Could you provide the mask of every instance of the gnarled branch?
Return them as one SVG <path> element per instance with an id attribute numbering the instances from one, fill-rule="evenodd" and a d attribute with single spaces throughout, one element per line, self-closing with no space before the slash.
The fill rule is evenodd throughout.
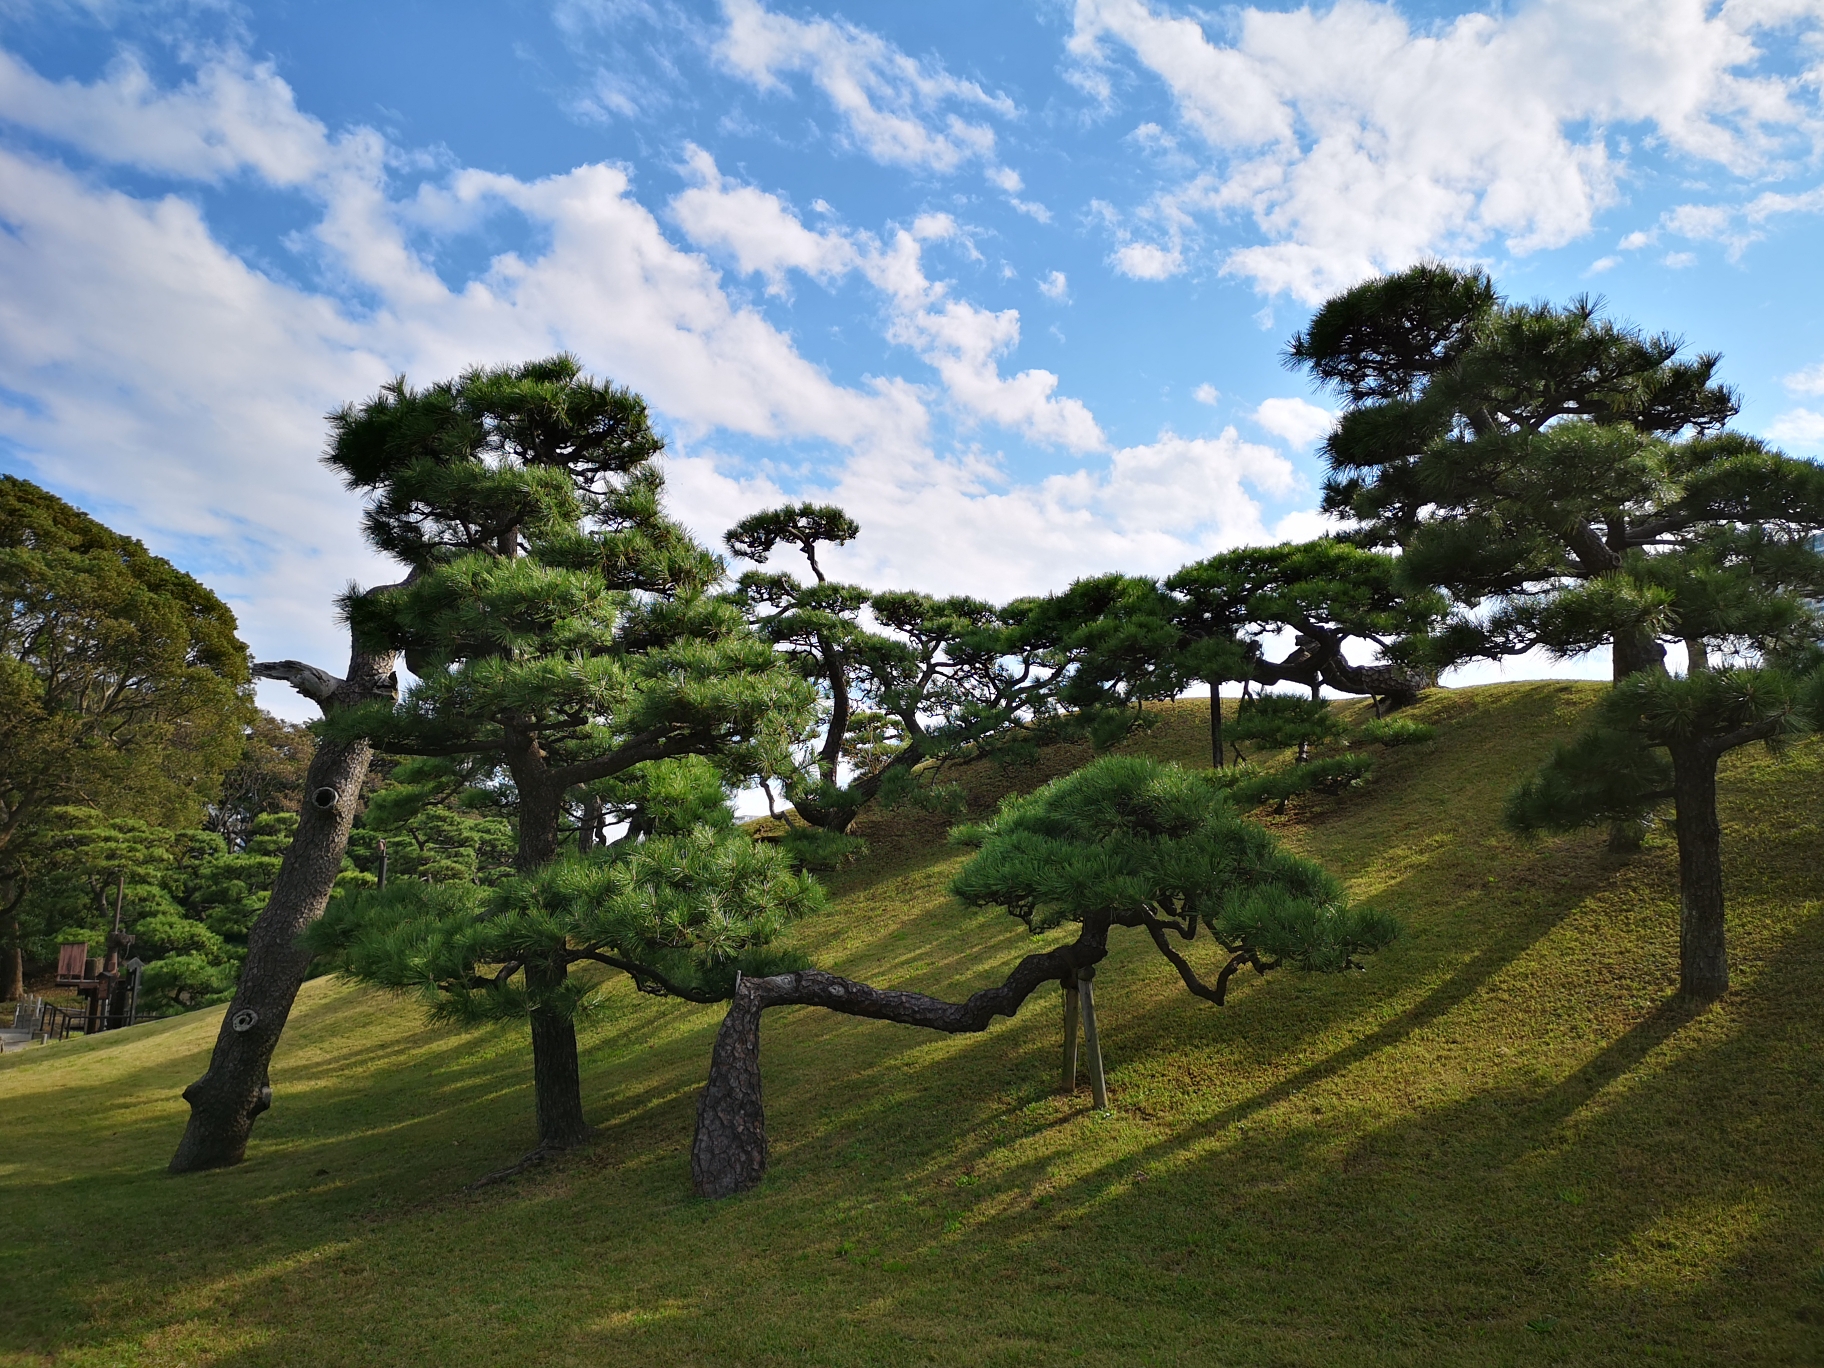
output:
<path id="1" fill-rule="evenodd" d="M 996 1016 L 1012 1016 L 1038 986 L 1097 963 L 1107 955 L 1108 920 L 1085 921 L 1076 942 L 1024 957 L 998 986 L 976 992 L 960 1004 L 917 993 L 879 989 L 816 969 L 741 980 L 715 1043 L 708 1084 L 700 1098 L 692 1156 L 693 1183 L 700 1196 L 725 1197 L 755 1187 L 766 1172 L 767 1150 L 759 1061 L 760 1014 L 768 1007 L 791 1005 L 820 1006 L 840 1013 L 954 1033 L 984 1031 Z"/>

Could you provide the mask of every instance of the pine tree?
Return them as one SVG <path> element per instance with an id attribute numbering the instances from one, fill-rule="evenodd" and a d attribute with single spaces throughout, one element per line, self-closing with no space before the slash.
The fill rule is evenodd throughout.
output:
<path id="1" fill-rule="evenodd" d="M 859 618 L 871 597 L 863 587 L 830 581 L 817 556 L 818 545 L 844 545 L 859 535 L 859 527 L 841 508 L 803 502 L 751 515 L 724 534 L 731 553 L 764 565 L 782 543 L 796 547 L 808 563 L 815 581 L 807 585 L 788 572 L 749 571 L 742 576 L 732 597 L 752 624 L 819 691 L 821 736 L 807 766 L 780 776 L 793 807 L 812 826 L 843 834 L 876 785 L 873 781 L 883 765 L 863 767 L 861 789 L 845 784 L 844 766 L 863 660 L 892 646 L 863 627 Z"/>
<path id="2" fill-rule="evenodd" d="M 1551 603 L 1566 590 L 1601 584 L 1610 613 L 1603 640 L 1613 648 L 1613 678 L 1664 668 L 1665 642 L 1682 634 L 1670 616 L 1655 619 L 1628 567 L 1669 548 L 1762 531 L 1772 542 L 1797 543 L 1824 529 L 1824 469 L 1723 429 L 1738 409 L 1737 395 L 1716 381 L 1717 355 L 1684 356 L 1678 339 L 1644 334 L 1603 317 L 1599 300 L 1517 305 L 1500 298 L 1487 274 L 1429 264 L 1364 283 L 1329 300 L 1291 343 L 1287 359 L 1340 392 L 1347 408 L 1326 444 L 1325 510 L 1360 521 L 1352 540 L 1403 547 L 1399 571 L 1408 585 L 1445 587 L 1466 609 L 1493 603 L 1482 621 L 1458 620 L 1443 659 L 1515 653 L 1550 643 Z"/>
<path id="3" fill-rule="evenodd" d="M 912 992 L 886 991 L 813 969 L 742 980 L 715 1043 L 709 1083 L 700 1100 L 691 1170 L 699 1194 L 718 1198 L 754 1186 L 765 1172 L 766 1143 L 759 1063 L 759 1019 L 766 1008 L 796 1003 L 952 1033 L 981 1032 L 998 1016 L 1012 1016 L 1039 985 L 1089 974 L 1106 955 L 1113 928 L 1144 930 L 1194 995 L 1222 1006 L 1232 977 L 1244 968 L 1263 974 L 1283 965 L 1316 972 L 1341 972 L 1394 939 L 1399 929 L 1386 915 L 1349 905 L 1336 881 L 1317 866 L 1281 849 L 1265 829 L 1240 819 L 1215 776 L 1119 755 L 1099 760 L 1026 796 L 1008 799 L 990 822 L 959 829 L 953 837 L 980 850 L 953 882 L 953 892 L 967 904 L 1003 908 L 1035 935 L 1074 924 L 1075 940 L 1025 957 L 1001 983 L 955 1004 Z M 1218 948 L 1218 966 L 1210 983 L 1184 953 L 1202 935 Z"/>
<path id="4" fill-rule="evenodd" d="M 721 566 L 663 512 L 656 457 L 663 448 L 636 394 L 583 376 L 574 358 L 560 356 L 511 368 L 474 370 L 419 391 L 398 380 L 369 402 L 336 415 L 328 462 L 368 497 L 367 538 L 409 570 L 402 586 L 348 599 L 350 622 L 362 641 L 400 649 L 417 679 L 395 708 L 372 707 L 331 724 L 338 733 L 366 735 L 394 754 L 452 757 L 498 772 L 511 787 L 518 875 L 535 883 L 561 852 L 566 804 L 589 786 L 675 756 L 711 755 L 732 774 L 762 773 L 785 741 L 801 731 L 810 703 L 809 691 L 745 625 L 735 606 L 708 593 Z M 571 1146 L 588 1134 L 581 1105 L 567 939 L 555 933 L 525 942 L 514 964 L 532 1037 L 539 1149 Z"/>
<path id="5" fill-rule="evenodd" d="M 1022 600 L 1002 608 L 967 596 L 940 597 L 909 591 L 874 591 L 828 580 L 817 554 L 818 546 L 843 544 L 860 534 L 855 522 L 838 507 L 805 503 L 754 514 L 727 532 L 726 543 L 734 553 L 765 564 L 783 543 L 805 555 L 816 581 L 805 585 L 788 572 L 747 572 L 730 597 L 751 623 L 820 694 L 820 713 L 799 741 L 810 752 L 778 775 L 795 810 L 810 826 L 838 834 L 847 832 L 863 805 L 874 799 L 942 804 L 941 770 L 952 760 L 1033 744 L 1067 728 L 1057 690 L 1073 664 L 1073 648 L 1058 638 L 1059 621 L 1043 617 L 1041 600 Z"/>
<path id="6" fill-rule="evenodd" d="M 1594 723 L 1509 796 L 1505 818 L 1516 831 L 1565 830 L 1604 822 L 1638 840 L 1657 808 L 1672 800 L 1680 867 L 1680 989 L 1705 1000 L 1728 989 L 1720 826 L 1716 805 L 1716 765 L 1727 751 L 1759 741 L 1773 747 L 1824 720 L 1824 675 L 1818 645 L 1824 629 L 1816 604 L 1824 594 L 1824 555 L 1814 543 L 1772 536 L 1759 529 L 1717 529 L 1693 548 L 1631 559 L 1623 571 L 1601 584 L 1575 587 L 1542 606 L 1542 634 L 1560 653 L 1574 653 L 1607 633 L 1618 616 L 1615 599 L 1647 610 L 1634 620 L 1662 624 L 1657 630 L 1687 638 L 1691 667 L 1683 678 L 1644 670 L 1620 682 L 1599 707 Z M 1711 645 L 1723 645 L 1737 663 L 1710 661 Z"/>

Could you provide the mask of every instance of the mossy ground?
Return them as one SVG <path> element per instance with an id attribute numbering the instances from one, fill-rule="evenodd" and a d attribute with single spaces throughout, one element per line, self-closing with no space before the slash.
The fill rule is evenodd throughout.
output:
<path id="1" fill-rule="evenodd" d="M 163 1173 L 184 1116 L 177 1092 L 203 1070 L 219 1012 L 7 1057 L 0 1073 L 0 1364 L 130 1364 L 1576 1364 L 1824 1363 L 1824 745 L 1808 742 L 1782 760 L 1738 752 L 1723 767 L 1733 992 L 1707 1010 L 1676 1002 L 1675 864 L 1668 840 L 1621 864 L 1593 832 L 1528 846 L 1499 831 L 1500 796 L 1575 724 L 1600 687 L 1557 682 L 1434 692 L 1412 714 L 1439 727 L 1438 741 L 1386 753 L 1369 789 L 1272 819 L 1284 837 L 1406 923 L 1408 935 L 1360 975 L 1251 979 L 1219 1010 L 1191 999 L 1144 941 L 1124 940 L 1097 981 L 1114 1112 L 1056 1094 L 1060 997 L 1049 991 L 982 1036 L 950 1038 L 808 1010 L 770 1015 L 764 1045 L 774 1167 L 757 1193 L 712 1205 L 689 1194 L 691 1112 L 720 1012 L 642 998 L 622 986 L 583 1037 L 585 1098 L 600 1140 L 563 1163 L 472 1194 L 463 1189 L 530 1143 L 529 1066 L 523 1032 L 426 1029 L 413 1005 L 324 979 L 307 985 L 273 1071 L 278 1098 L 241 1168 L 179 1179 Z M 1009 918 L 960 908 L 944 892 L 960 854 L 941 845 L 942 817 L 887 813 L 863 824 L 873 852 L 836 880 L 831 910 L 797 932 L 821 965 L 862 978 L 956 995 L 995 979 L 1032 944 Z M 1195 764 L 1207 760 L 1204 704 L 1168 707 L 1140 748 Z M 1023 772 L 978 765 L 965 781 L 977 806 L 1084 758 L 1059 749 Z"/>

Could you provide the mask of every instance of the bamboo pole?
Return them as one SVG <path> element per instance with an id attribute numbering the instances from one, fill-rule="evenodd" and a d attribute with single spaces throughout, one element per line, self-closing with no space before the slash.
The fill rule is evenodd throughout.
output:
<path id="1" fill-rule="evenodd" d="M 1079 1007 L 1079 992 L 1075 976 L 1068 976 L 1061 980 L 1064 992 L 1064 1037 L 1061 1082 L 1062 1091 L 1067 1094 L 1075 1093 L 1078 1057 L 1077 1034 Z"/>

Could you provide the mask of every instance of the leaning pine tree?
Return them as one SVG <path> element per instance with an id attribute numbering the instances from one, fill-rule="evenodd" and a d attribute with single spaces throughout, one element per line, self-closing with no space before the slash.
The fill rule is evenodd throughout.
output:
<path id="1" fill-rule="evenodd" d="M 707 594 L 719 564 L 663 512 L 656 458 L 662 447 L 636 394 L 584 377 L 573 358 L 560 356 L 507 369 L 478 370 L 419 391 L 397 381 L 368 403 L 339 413 L 328 460 L 368 502 L 368 540 L 409 568 L 405 584 L 348 600 L 351 625 L 362 642 L 401 650 L 417 681 L 394 707 L 376 705 L 330 719 L 329 734 L 360 734 L 390 753 L 461 758 L 473 773 L 493 769 L 510 786 L 524 909 L 540 906 L 565 839 L 565 812 L 594 784 L 676 756 L 710 756 L 730 774 L 763 770 L 762 753 L 797 734 L 810 707 L 809 689 L 746 626 L 736 608 Z M 493 971 L 530 1024 L 540 1151 L 566 1148 L 585 1137 L 573 1017 L 582 996 L 568 981 L 576 949 L 561 917 L 545 917 L 540 936 L 494 947 L 507 956 Z M 663 971 L 640 980 L 663 991 Z"/>
<path id="2" fill-rule="evenodd" d="M 813 969 L 741 980 L 715 1044 L 708 1086 L 700 1099 L 691 1170 L 698 1193 L 717 1198 L 752 1188 L 765 1173 L 767 1154 L 759 1055 L 761 1014 L 770 1006 L 805 1005 L 952 1033 L 984 1031 L 997 1016 L 1012 1016 L 1044 982 L 1069 981 L 1107 957 L 1109 932 L 1116 927 L 1144 930 L 1194 995 L 1222 1006 L 1233 975 L 1246 967 L 1262 974 L 1282 965 L 1326 973 L 1358 967 L 1359 958 L 1388 944 L 1399 930 L 1386 915 L 1350 906 L 1335 880 L 1315 864 L 1283 851 L 1266 830 L 1239 817 L 1217 778 L 1129 756 L 1103 758 L 1024 797 L 1007 800 L 990 823 L 958 829 L 956 840 L 981 848 L 953 883 L 953 892 L 970 905 L 1002 907 L 1036 935 L 1075 925 L 1074 940 L 1023 958 L 1003 982 L 957 1004 L 911 992 L 884 990 Z M 1219 951 L 1211 983 L 1186 954 L 1202 933 Z"/>

